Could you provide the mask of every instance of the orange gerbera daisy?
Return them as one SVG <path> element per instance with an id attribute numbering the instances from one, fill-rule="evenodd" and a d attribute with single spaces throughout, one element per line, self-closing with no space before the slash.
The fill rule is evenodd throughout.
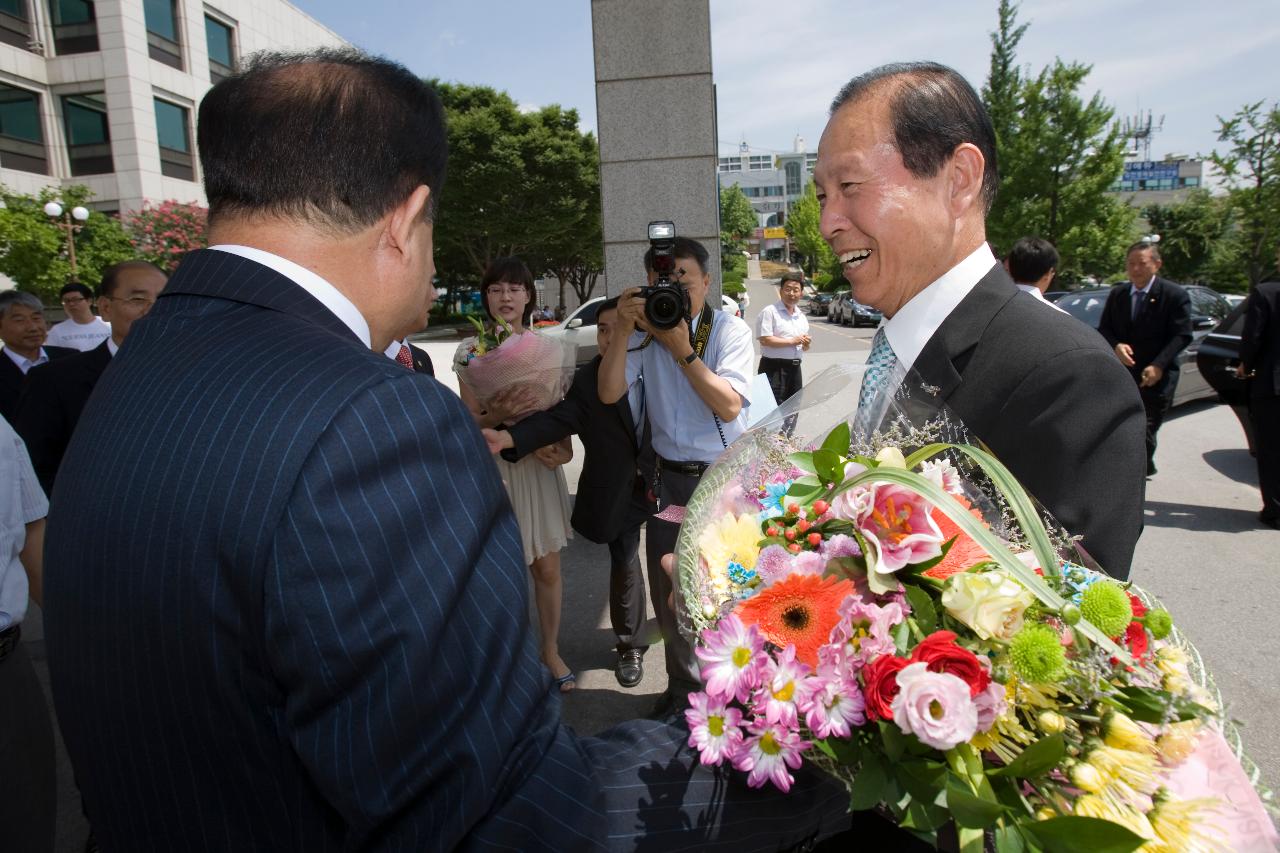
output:
<path id="1" fill-rule="evenodd" d="M 945 542 L 955 537 L 954 542 L 943 559 L 937 564 L 922 573 L 926 576 L 943 580 L 954 574 L 966 571 L 973 566 L 991 559 L 988 553 L 941 510 L 934 506 L 932 510 L 932 518 L 939 528 Z M 974 509 L 969 501 L 960 495 L 952 497 L 985 526 L 981 513 Z"/>
<path id="2" fill-rule="evenodd" d="M 843 600 L 856 590 L 850 580 L 794 572 L 738 605 L 734 611 L 745 625 L 756 625 L 767 641 L 781 648 L 794 643 L 797 659 L 815 668 L 818 663 L 818 649 L 829 641 L 831 631 L 841 618 L 838 611 Z"/>

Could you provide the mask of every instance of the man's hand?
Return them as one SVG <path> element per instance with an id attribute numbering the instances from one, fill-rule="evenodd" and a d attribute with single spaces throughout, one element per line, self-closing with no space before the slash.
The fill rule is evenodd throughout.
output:
<path id="1" fill-rule="evenodd" d="M 533 456 L 545 467 L 552 470 L 571 461 L 572 457 L 572 447 L 566 443 L 557 442 L 534 450 Z"/>
<path id="2" fill-rule="evenodd" d="M 809 349 L 812 341 L 810 335 L 799 335 L 795 340 L 795 344 L 802 347 L 806 351 Z"/>
<path id="3" fill-rule="evenodd" d="M 617 324 L 614 335 L 621 335 L 624 341 L 638 328 L 644 331 L 650 331 L 644 318 L 644 308 L 645 300 L 639 296 L 639 287 L 626 288 L 620 295 L 618 303 Z"/>
<path id="4" fill-rule="evenodd" d="M 481 431 L 491 454 L 496 454 L 505 449 L 510 449 L 514 447 L 514 442 L 513 438 L 509 432 L 504 430 L 496 430 L 485 428 Z"/>
<path id="5" fill-rule="evenodd" d="M 1163 370 L 1159 367 L 1155 365 L 1148 365 L 1142 370 L 1140 382 L 1140 387 L 1151 387 L 1160 382 L 1164 374 Z"/>
<path id="6" fill-rule="evenodd" d="M 500 422 L 511 422 L 538 409 L 539 400 L 534 391 L 527 385 L 515 385 L 498 392 L 489 402 L 487 411 Z"/>
<path id="7" fill-rule="evenodd" d="M 1116 354 L 1124 366 L 1131 367 L 1135 365 L 1132 347 L 1126 343 L 1117 343 L 1114 349 Z"/>

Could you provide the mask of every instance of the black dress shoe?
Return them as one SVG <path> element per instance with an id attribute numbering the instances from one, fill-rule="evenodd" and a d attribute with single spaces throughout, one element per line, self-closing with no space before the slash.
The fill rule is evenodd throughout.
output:
<path id="1" fill-rule="evenodd" d="M 1258 519 L 1263 525 L 1268 526 L 1274 529 L 1280 529 L 1280 517 L 1270 515 L 1264 510 L 1258 514 Z"/>
<path id="2" fill-rule="evenodd" d="M 625 688 L 632 688 L 638 685 L 643 678 L 643 667 L 642 663 L 643 653 L 638 649 L 626 649 L 619 652 L 615 673 L 618 683 Z"/>

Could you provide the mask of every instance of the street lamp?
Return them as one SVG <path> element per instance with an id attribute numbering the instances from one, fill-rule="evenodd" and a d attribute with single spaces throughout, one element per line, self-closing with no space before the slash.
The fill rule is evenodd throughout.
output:
<path id="1" fill-rule="evenodd" d="M 70 266 L 70 279 L 74 281 L 78 280 L 74 237 L 75 233 L 81 229 L 82 225 L 89 217 L 89 212 L 84 206 L 76 206 L 67 211 L 58 201 L 50 201 L 44 205 L 43 209 L 47 216 L 54 220 L 57 227 L 66 233 Z"/>

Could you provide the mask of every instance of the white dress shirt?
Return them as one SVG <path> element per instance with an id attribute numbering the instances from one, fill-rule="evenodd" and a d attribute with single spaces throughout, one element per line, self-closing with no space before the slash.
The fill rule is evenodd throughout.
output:
<path id="1" fill-rule="evenodd" d="M 26 525 L 47 516 L 48 501 L 34 471 L 25 444 L 5 419 L 0 416 L 0 632 L 21 623 L 28 608 L 29 586 L 26 572 L 19 558 L 26 539 Z"/>
<path id="2" fill-rule="evenodd" d="M 1043 304 L 1064 314 L 1069 313 L 1054 303 L 1046 299 L 1040 289 L 1034 285 L 1023 284 L 1014 282 L 1016 287 L 1036 299 Z"/>
<path id="3" fill-rule="evenodd" d="M 644 410 L 650 424 L 652 447 L 661 458 L 676 462 L 713 462 L 728 445 L 745 432 L 754 358 L 750 327 L 741 319 L 719 310 L 712 312 L 713 327 L 701 359 L 716 374 L 727 381 L 743 400 L 742 410 L 734 421 L 722 422 L 718 431 L 713 411 L 698 395 L 671 353 L 656 340 L 638 351 L 646 335 L 637 331 L 629 339 L 625 378 L 628 388 L 643 376 Z"/>
<path id="4" fill-rule="evenodd" d="M 756 325 L 756 339 L 768 336 L 791 338 L 809 334 L 809 325 L 806 316 L 797 308 L 792 312 L 788 312 L 785 303 L 780 300 L 763 308 L 757 318 Z M 761 357 L 780 359 L 801 359 L 803 355 L 802 347 L 798 345 L 779 347 L 766 345 L 761 342 Z"/>
<path id="5" fill-rule="evenodd" d="M 21 355 L 11 348 L 7 346 L 3 348 L 4 353 L 11 359 L 23 374 L 27 374 L 32 367 L 47 363 L 50 359 L 42 346 L 34 360 Z"/>
<path id="6" fill-rule="evenodd" d="M 902 372 L 909 371 L 927 343 L 944 321 L 994 265 L 996 261 L 987 244 L 983 242 L 978 248 L 915 296 L 892 317 L 884 322 L 883 327 Z"/>
<path id="7" fill-rule="evenodd" d="M 297 284 L 315 298 L 348 327 L 367 347 L 371 347 L 371 336 L 367 321 L 352 302 L 334 286 L 315 273 L 290 260 L 263 250 L 247 246 L 223 244 L 208 248 L 247 258 L 270 268 Z"/>

